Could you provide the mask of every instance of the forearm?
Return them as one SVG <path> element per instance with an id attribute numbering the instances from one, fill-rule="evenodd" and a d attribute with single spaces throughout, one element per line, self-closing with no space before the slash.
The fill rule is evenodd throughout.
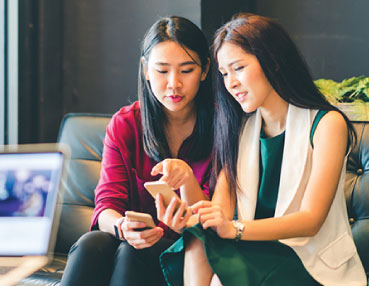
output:
<path id="1" fill-rule="evenodd" d="M 98 219 L 99 227 L 100 230 L 115 235 L 114 225 L 118 219 L 122 217 L 122 215 L 116 211 L 112 209 L 105 209 L 105 210 L 101 212 Z"/>
<path id="2" fill-rule="evenodd" d="M 308 212 L 299 212 L 280 217 L 248 221 L 242 221 L 245 227 L 241 240 L 251 240 L 255 241 L 258 240 L 275 240 L 291 238 L 304 237 L 310 237 L 315 235 L 319 230 L 322 223 L 318 222 L 316 217 Z M 230 233 L 231 239 L 234 234 L 234 232 Z"/>
<path id="3" fill-rule="evenodd" d="M 209 198 L 205 195 L 196 178 L 193 174 L 188 182 L 182 186 L 180 188 L 182 202 L 183 201 L 185 202 L 190 206 L 197 202 L 201 200 L 209 200 Z"/>

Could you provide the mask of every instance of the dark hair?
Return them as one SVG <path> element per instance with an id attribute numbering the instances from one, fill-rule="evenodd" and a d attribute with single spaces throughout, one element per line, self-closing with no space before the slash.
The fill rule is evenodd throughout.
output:
<path id="1" fill-rule="evenodd" d="M 153 24 L 146 34 L 142 42 L 141 51 L 138 85 L 138 96 L 140 103 L 142 122 L 144 148 L 149 157 L 157 161 L 159 161 L 171 156 L 164 131 L 164 127 L 166 119 L 162 104 L 156 98 L 152 93 L 149 81 L 146 81 L 141 60 L 142 56 L 147 61 L 150 55 L 151 50 L 158 44 L 165 41 L 173 41 L 177 43 L 189 54 L 188 49 L 196 52 L 200 60 L 202 70 L 206 70 L 210 56 L 209 48 L 204 35 L 200 29 L 192 22 L 184 18 L 175 16 L 171 16 L 159 20 Z M 188 155 L 189 159 L 197 161 L 207 157 L 211 152 L 213 144 L 213 128 L 214 96 L 212 91 L 211 78 L 209 74 L 205 80 L 201 82 L 195 100 L 197 111 L 197 116 L 193 134 L 194 138 L 191 150 Z"/>
<path id="2" fill-rule="evenodd" d="M 247 13 L 243 13 L 234 16 L 232 20 L 217 30 L 214 38 L 213 49 L 213 55 L 216 60 L 218 52 L 224 42 L 236 44 L 249 54 L 255 55 L 266 77 L 273 88 L 282 99 L 289 103 L 302 108 L 325 110 L 334 110 L 340 112 L 347 122 L 349 133 L 349 144 L 355 142 L 356 136 L 351 123 L 343 113 L 329 103 L 316 87 L 306 63 L 293 42 L 282 26 L 270 18 Z M 216 80 L 216 111 L 214 127 L 216 131 L 214 141 L 214 163 L 215 177 L 219 174 L 220 170 L 224 169 L 231 188 L 235 188 L 237 184 L 237 176 L 236 172 L 238 153 L 238 142 L 243 120 L 246 115 L 238 104 L 229 94 L 225 87 L 221 74 L 217 71 Z"/>

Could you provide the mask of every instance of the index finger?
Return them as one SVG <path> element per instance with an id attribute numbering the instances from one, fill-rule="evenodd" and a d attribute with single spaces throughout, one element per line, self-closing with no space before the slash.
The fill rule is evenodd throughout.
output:
<path id="1" fill-rule="evenodd" d="M 173 197 L 170 202 L 166 210 L 166 213 L 167 215 L 170 214 L 170 217 L 173 217 L 178 207 L 178 206 L 180 203 L 177 198 Z"/>
<path id="2" fill-rule="evenodd" d="M 139 235 L 141 239 L 146 239 L 152 236 L 156 236 L 160 233 L 163 232 L 163 229 L 159 227 L 157 227 L 153 228 L 139 231 L 136 231 L 136 232 L 141 234 Z"/>
<path id="3" fill-rule="evenodd" d="M 135 221 L 127 219 L 126 219 L 123 225 L 124 228 L 129 231 L 135 231 L 135 229 L 143 228 L 147 226 L 146 225 L 144 222 Z"/>
<path id="4" fill-rule="evenodd" d="M 210 207 L 212 206 L 212 202 L 204 200 L 203 200 L 201 201 L 200 201 L 192 205 L 190 208 L 191 209 L 193 213 L 196 213 L 200 210 L 198 209 Z"/>
<path id="5" fill-rule="evenodd" d="M 163 162 L 160 162 L 154 166 L 151 171 L 151 175 L 154 176 L 158 174 L 163 172 Z"/>
<path id="6" fill-rule="evenodd" d="M 163 202 L 162 196 L 159 192 L 156 197 L 155 203 L 157 210 L 157 218 L 161 221 L 164 216 L 166 209 Z"/>

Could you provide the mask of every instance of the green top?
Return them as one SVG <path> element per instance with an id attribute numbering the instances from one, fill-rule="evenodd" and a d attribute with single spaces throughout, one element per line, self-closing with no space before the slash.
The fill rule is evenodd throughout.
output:
<path id="1" fill-rule="evenodd" d="M 260 138 L 260 154 L 259 189 L 256 209 L 255 214 L 255 219 L 273 217 L 274 215 L 277 199 L 279 186 L 284 144 L 285 136 L 285 132 L 282 133 L 274 137 L 266 138 L 264 131 L 262 128 Z M 312 140 L 316 128 L 320 120 L 328 111 L 320 110 L 317 114 L 315 118 L 311 129 L 310 138 L 311 145 L 313 146 Z"/>

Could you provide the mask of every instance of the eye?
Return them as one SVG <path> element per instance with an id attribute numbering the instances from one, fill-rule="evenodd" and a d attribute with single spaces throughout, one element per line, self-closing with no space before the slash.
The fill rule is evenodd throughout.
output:
<path id="1" fill-rule="evenodd" d="M 225 73 L 220 73 L 223 78 L 227 76 L 229 74 Z"/>
<path id="2" fill-rule="evenodd" d="M 182 73 L 189 73 L 193 72 L 194 69 L 192 68 L 186 70 L 182 70 Z"/>
<path id="3" fill-rule="evenodd" d="M 165 70 L 156 70 L 157 72 L 161 74 L 165 74 L 169 72 Z"/>
<path id="4" fill-rule="evenodd" d="M 235 70 L 236 71 L 240 71 L 245 67 L 243 66 L 238 66 L 240 67 L 236 67 Z"/>

